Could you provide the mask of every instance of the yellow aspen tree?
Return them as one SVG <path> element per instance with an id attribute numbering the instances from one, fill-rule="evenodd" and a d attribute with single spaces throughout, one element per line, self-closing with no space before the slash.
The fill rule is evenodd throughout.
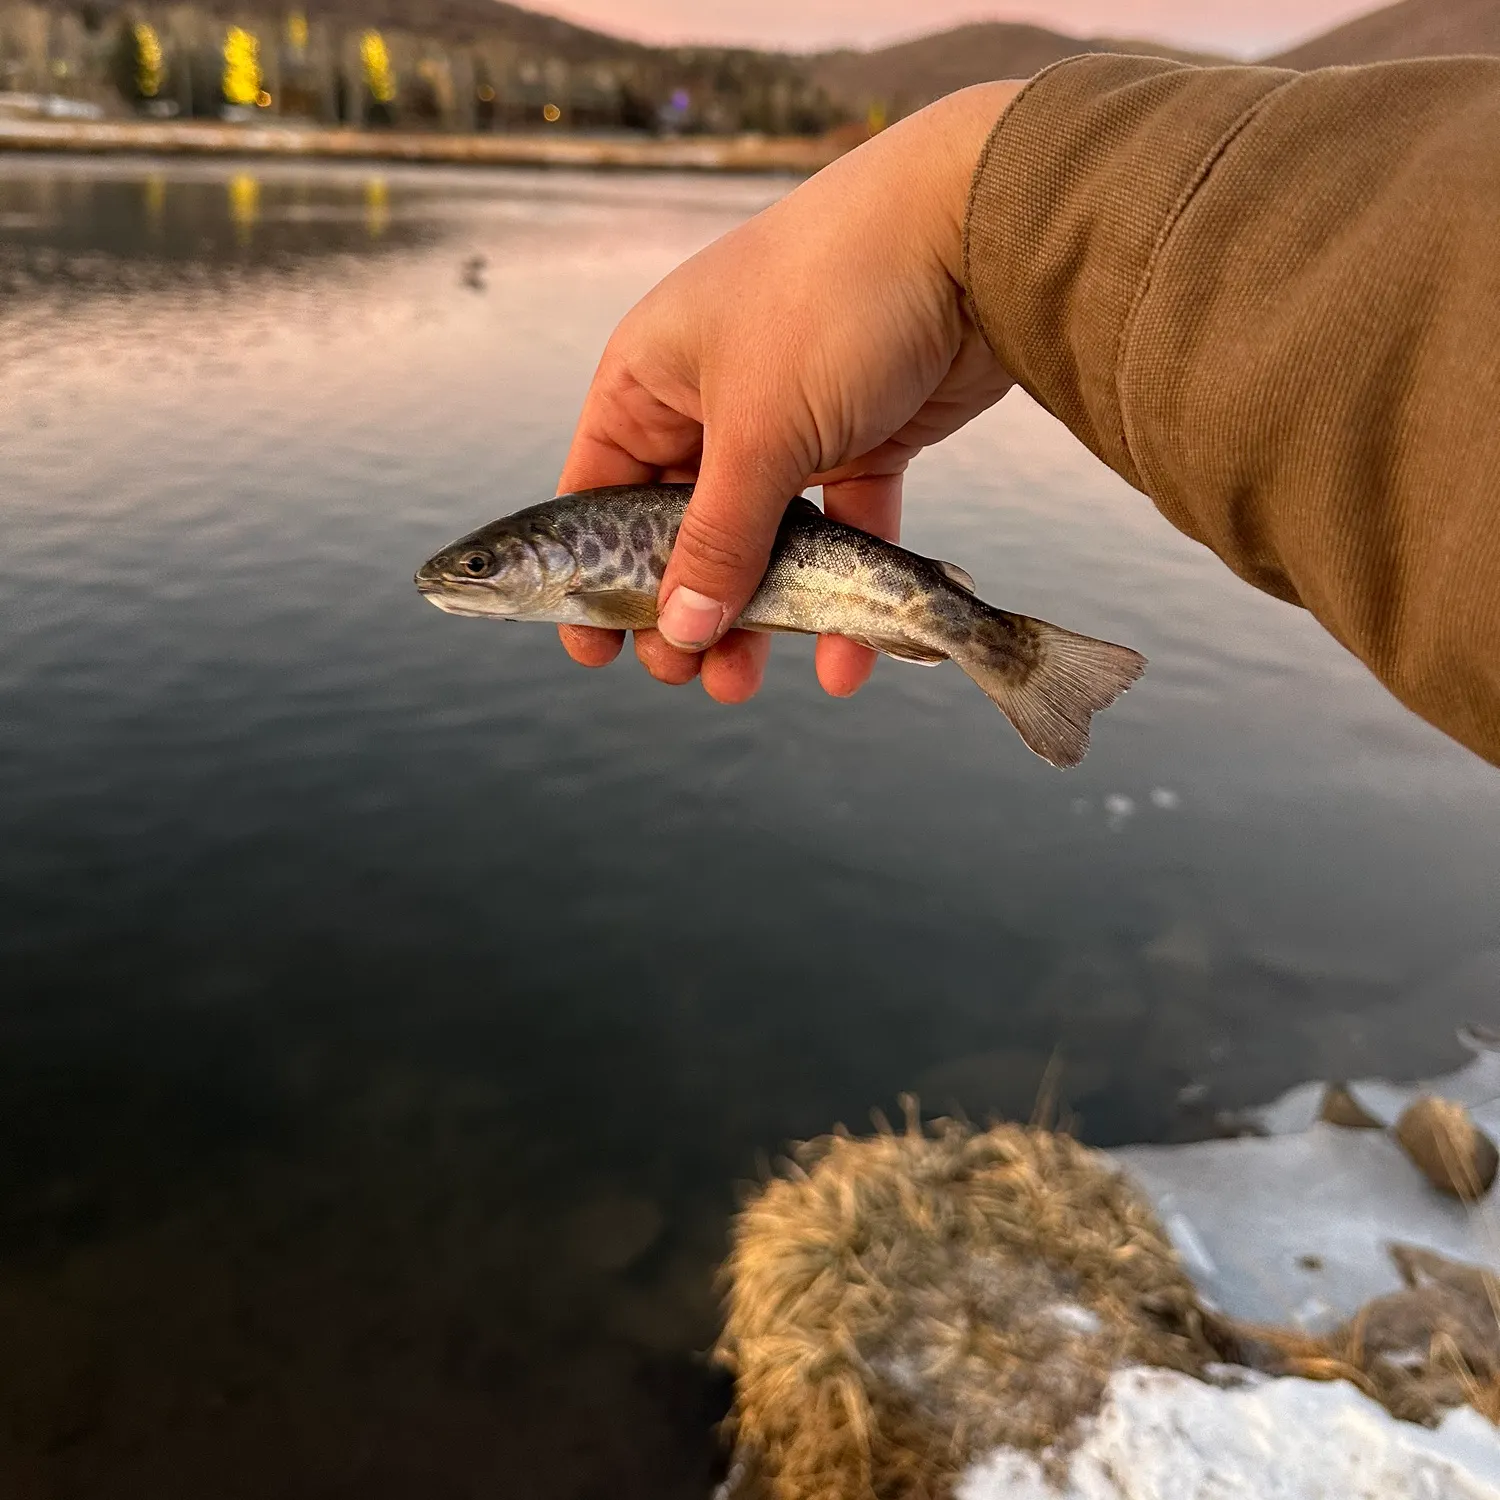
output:
<path id="1" fill-rule="evenodd" d="M 156 98 L 161 88 L 164 76 L 164 56 L 158 35 L 153 27 L 143 22 L 137 22 L 133 28 L 136 50 L 136 88 L 141 97 L 147 99 Z"/>
<path id="2" fill-rule="evenodd" d="M 230 27 L 223 48 L 224 66 L 222 86 L 224 97 L 229 104 L 237 106 L 252 106 L 258 102 L 261 92 L 261 75 L 258 52 L 258 42 L 254 36 L 238 27 Z"/>
<path id="3" fill-rule="evenodd" d="M 361 42 L 361 60 L 368 89 L 372 99 L 379 104 L 390 104 L 396 97 L 396 80 L 386 43 L 378 31 L 370 30 L 364 33 Z"/>

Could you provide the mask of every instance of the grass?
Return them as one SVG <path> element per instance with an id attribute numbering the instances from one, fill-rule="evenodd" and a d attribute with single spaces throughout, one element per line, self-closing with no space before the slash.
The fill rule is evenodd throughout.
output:
<path id="1" fill-rule="evenodd" d="M 716 1356 L 734 1373 L 738 1495 L 765 1494 L 785 1500 L 940 1500 L 971 1461 L 1000 1446 L 1036 1452 L 1060 1473 L 1081 1420 L 1098 1409 L 1114 1369 L 1154 1365 L 1209 1379 L 1222 1363 L 1321 1380 L 1348 1380 L 1404 1420 L 1432 1423 L 1451 1406 L 1467 1404 L 1500 1421 L 1500 1284 L 1493 1275 L 1408 1246 L 1392 1249 L 1406 1288 L 1371 1303 L 1329 1338 L 1238 1322 L 1205 1309 L 1149 1205 L 1111 1160 L 1060 1132 L 1008 1123 L 982 1130 L 948 1119 L 923 1128 L 909 1099 L 905 1127 L 858 1140 L 841 1131 L 808 1143 L 752 1196 L 737 1219 L 727 1276 L 727 1318 Z"/>

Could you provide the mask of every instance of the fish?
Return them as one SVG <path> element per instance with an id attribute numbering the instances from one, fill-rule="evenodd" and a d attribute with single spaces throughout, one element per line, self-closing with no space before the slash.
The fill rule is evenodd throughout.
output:
<path id="1" fill-rule="evenodd" d="M 1077 766 L 1088 749 L 1091 719 L 1140 678 L 1147 661 L 1137 651 L 992 606 L 978 597 L 973 577 L 954 564 L 925 557 L 831 518 L 804 495 L 788 501 L 763 580 L 733 625 L 753 631 L 842 635 L 898 661 L 928 665 L 951 661 L 964 671 L 1004 713 L 1029 749 L 1058 768 Z M 657 624 L 657 593 L 693 488 L 682 483 L 607 487 L 566 494 L 510 514 L 445 546 L 416 571 L 415 586 L 435 607 L 455 615 L 639 630 Z"/>

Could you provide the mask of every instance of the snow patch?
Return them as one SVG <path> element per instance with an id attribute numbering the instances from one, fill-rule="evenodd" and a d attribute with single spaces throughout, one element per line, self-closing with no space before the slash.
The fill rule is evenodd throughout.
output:
<path id="1" fill-rule="evenodd" d="M 1103 1325 L 1098 1315 L 1089 1309 L 1074 1303 L 1068 1302 L 1055 1304 L 1047 1309 L 1047 1314 L 1062 1326 L 1080 1334 L 1092 1336 L 1102 1332 Z"/>
<path id="2" fill-rule="evenodd" d="M 1436 1431 L 1397 1421 L 1347 1384 L 1281 1379 L 1222 1389 L 1170 1371 L 1127 1369 L 1113 1375 L 1103 1409 L 1085 1426 L 1083 1438 L 1068 1460 L 1065 1480 L 1051 1478 L 1035 1456 L 1002 1449 L 971 1466 L 957 1483 L 956 1500 L 1223 1500 L 1246 1495 L 1262 1500 L 1306 1500 L 1321 1495 L 1346 1500 L 1500 1500 L 1500 1435 L 1467 1407 L 1450 1414 Z"/>
<path id="3" fill-rule="evenodd" d="M 1470 1208 L 1435 1191 L 1391 1138 L 1376 1130 L 1350 1130 L 1317 1123 L 1303 1133 L 1178 1145 L 1125 1147 L 1109 1152 L 1148 1196 L 1205 1301 L 1240 1319 L 1296 1325 L 1319 1333 L 1352 1316 L 1366 1301 L 1400 1289 L 1403 1284 L 1385 1246 L 1401 1242 L 1433 1250 L 1447 1258 L 1500 1271 L 1500 1227 L 1489 1204 Z"/>

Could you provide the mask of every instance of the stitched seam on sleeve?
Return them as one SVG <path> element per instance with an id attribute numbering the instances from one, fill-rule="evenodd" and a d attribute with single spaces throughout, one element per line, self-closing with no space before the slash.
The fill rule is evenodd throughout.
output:
<path id="1" fill-rule="evenodd" d="M 1190 206 L 1234 142 L 1270 101 L 1299 80 L 1299 75 L 1284 80 L 1245 109 L 1224 132 L 1202 161 L 1164 221 L 1153 246 L 1117 342 L 1115 360 L 1115 395 L 1123 430 L 1121 435 L 1131 462 L 1143 480 L 1148 478 L 1146 468 L 1136 450 L 1132 421 L 1125 402 L 1123 381 L 1126 358 L 1142 309 L 1151 289 L 1155 272 L 1167 246 Z"/>
<path id="2" fill-rule="evenodd" d="M 986 139 L 970 180 L 964 211 L 962 251 L 963 300 L 968 316 L 993 354 L 998 358 L 998 351 L 971 292 L 973 281 L 972 263 L 973 239 L 971 228 L 973 221 L 975 200 L 997 142 L 1009 119 L 1036 86 L 1056 72 L 1086 59 L 1090 54 L 1082 54 L 1060 60 L 1043 69 L 1029 79 L 1002 112 Z"/>

